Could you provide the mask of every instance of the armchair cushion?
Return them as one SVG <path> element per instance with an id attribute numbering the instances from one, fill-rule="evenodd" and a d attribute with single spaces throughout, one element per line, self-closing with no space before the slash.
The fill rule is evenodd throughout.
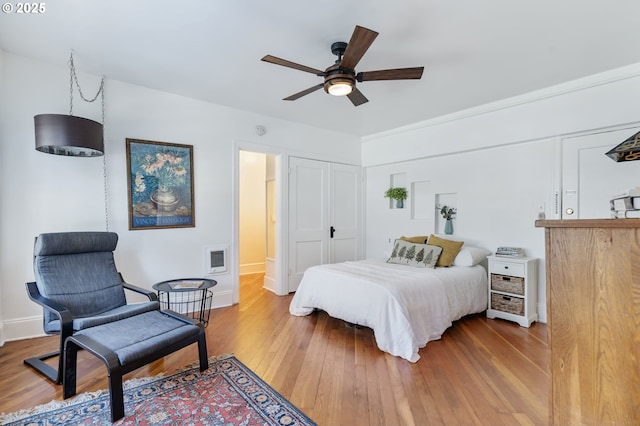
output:
<path id="1" fill-rule="evenodd" d="M 105 325 L 86 329 L 74 334 L 74 336 L 84 335 L 113 350 L 117 355 L 121 365 L 126 365 L 134 362 L 139 359 L 148 357 L 155 353 L 159 352 L 165 347 L 170 346 L 182 340 L 187 336 L 191 336 L 195 340 L 201 331 L 201 328 L 183 319 L 178 319 L 157 311 L 149 314 L 135 316 Z"/>
<path id="2" fill-rule="evenodd" d="M 57 255 L 97 252 L 113 252 L 117 246 L 118 236 L 116 233 L 102 232 L 64 232 L 60 233 L 47 233 L 39 235 L 34 244 L 34 256 Z"/>
<path id="3" fill-rule="evenodd" d="M 121 279 L 117 271 L 111 252 L 95 252 L 91 253 L 59 255 L 48 255 L 36 257 L 36 281 L 39 290 L 42 295 L 66 307 L 76 317 L 100 314 L 127 304 Z"/>
<path id="4" fill-rule="evenodd" d="M 146 302 L 121 306 L 119 307 L 99 315 L 73 319 L 73 330 L 76 331 L 104 324 L 137 315 L 141 313 L 152 311 L 160 309 L 159 302 L 155 301 Z M 60 321 L 56 319 L 47 323 L 45 327 L 45 332 L 50 333 L 60 333 Z"/>
<path id="5" fill-rule="evenodd" d="M 96 320 L 84 320 L 85 318 L 104 317 L 103 321 L 97 320 L 97 323 L 108 322 L 112 311 L 116 310 L 115 315 L 122 315 L 131 308 L 126 308 L 126 299 L 122 279 L 116 267 L 113 255 L 118 239 L 117 234 L 109 232 L 65 232 L 40 234 L 36 240 L 34 247 L 34 269 L 36 281 L 40 294 L 68 309 L 74 318 L 74 329 L 77 330 L 96 323 Z M 44 329 L 48 332 L 61 330 L 58 319 L 52 312 L 44 311 Z"/>

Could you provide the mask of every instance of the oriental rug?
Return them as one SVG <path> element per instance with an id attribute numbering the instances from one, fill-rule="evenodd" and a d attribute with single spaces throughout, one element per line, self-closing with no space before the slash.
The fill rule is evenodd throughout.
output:
<path id="1" fill-rule="evenodd" d="M 210 359 L 210 368 L 202 372 L 196 367 L 168 376 L 126 381 L 124 390 L 125 417 L 113 424 L 118 425 L 299 425 L 315 425 L 314 422 L 263 381 L 259 377 L 232 355 Z M 35 408 L 14 413 L 0 415 L 0 425 L 111 425 L 108 390 L 87 394 L 82 394 L 66 401 L 55 401 Z"/>

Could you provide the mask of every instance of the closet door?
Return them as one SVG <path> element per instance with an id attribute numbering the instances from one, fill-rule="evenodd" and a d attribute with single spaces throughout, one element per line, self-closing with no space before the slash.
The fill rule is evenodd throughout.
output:
<path id="1" fill-rule="evenodd" d="M 360 259 L 360 200 L 361 188 L 360 167 L 292 157 L 289 163 L 289 265 L 288 288 L 289 292 L 296 291 L 306 269 L 314 265 Z"/>
<path id="2" fill-rule="evenodd" d="M 288 288 L 290 293 L 296 290 L 306 269 L 311 266 L 328 262 L 328 239 L 329 229 L 328 218 L 329 164 L 325 162 L 291 157 L 289 161 L 289 245 L 289 265 Z"/>
<path id="3" fill-rule="evenodd" d="M 360 216 L 361 168 L 357 166 L 331 163 L 330 168 L 330 193 L 329 212 L 330 218 L 329 263 L 335 263 L 360 259 L 360 242 L 359 238 L 360 226 Z"/>

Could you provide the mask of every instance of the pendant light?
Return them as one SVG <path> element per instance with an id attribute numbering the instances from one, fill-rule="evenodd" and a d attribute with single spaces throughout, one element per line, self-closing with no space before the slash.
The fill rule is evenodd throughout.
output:
<path id="1" fill-rule="evenodd" d="M 91 99 L 85 98 L 79 85 L 73 60 L 73 52 L 69 59 L 70 76 L 70 110 L 69 115 L 57 114 L 43 114 L 34 116 L 35 132 L 35 147 L 38 151 L 50 154 L 83 157 L 103 156 L 104 152 L 104 76 L 102 79 L 97 94 Z M 73 87 L 75 82 L 81 97 L 86 102 L 94 102 L 101 94 L 102 108 L 102 124 L 86 118 L 73 116 Z"/>
<path id="2" fill-rule="evenodd" d="M 37 151 L 49 154 L 79 157 L 93 157 L 102 156 L 104 198 L 105 220 L 105 230 L 109 232 L 109 215 L 107 166 L 104 145 L 105 102 L 104 95 L 104 77 L 102 77 L 98 91 L 92 99 L 87 99 L 81 90 L 76 73 L 72 52 L 69 59 L 70 79 L 70 106 L 69 115 L 57 114 L 42 114 L 34 116 L 35 132 L 35 147 Z M 82 100 L 89 103 L 93 102 L 101 95 L 101 104 L 102 124 L 86 118 L 73 116 L 73 95 L 74 83 L 77 88 Z"/>
<path id="3" fill-rule="evenodd" d="M 630 161 L 640 160 L 640 132 L 637 132 L 615 147 L 606 153 L 608 157 L 617 162 L 621 162 Z"/>

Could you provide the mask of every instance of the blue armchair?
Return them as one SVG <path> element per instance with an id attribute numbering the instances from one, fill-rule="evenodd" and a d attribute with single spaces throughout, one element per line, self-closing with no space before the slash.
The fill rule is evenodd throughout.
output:
<path id="1" fill-rule="evenodd" d="M 113 253 L 117 245 L 118 234 L 109 232 L 69 232 L 40 234 L 35 240 L 34 255 L 34 271 L 36 281 L 26 283 L 28 294 L 31 300 L 41 305 L 44 309 L 43 324 L 45 333 L 60 335 L 60 349 L 55 352 L 27 359 L 24 362 L 58 384 L 62 383 L 63 357 L 61 356 L 66 338 L 80 330 L 126 318 L 143 313 L 160 309 L 156 294 L 148 290 L 125 283 L 116 268 Z M 148 296 L 149 301 L 142 303 L 126 304 L 125 289 Z M 59 355 L 59 360 L 57 369 L 44 362 L 45 360 Z"/>

